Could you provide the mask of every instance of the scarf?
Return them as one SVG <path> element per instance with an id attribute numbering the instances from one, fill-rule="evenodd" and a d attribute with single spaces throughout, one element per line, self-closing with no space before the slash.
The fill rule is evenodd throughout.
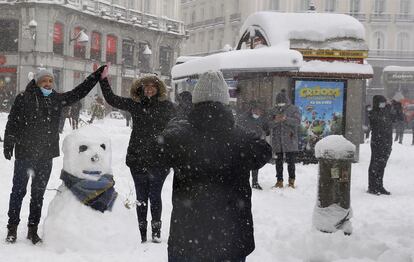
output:
<path id="1" fill-rule="evenodd" d="M 114 202 L 118 194 L 117 193 L 114 188 L 115 183 L 112 175 L 108 174 L 104 175 L 96 181 L 83 179 L 74 176 L 63 170 L 62 170 L 60 178 L 64 183 L 67 188 L 84 204 L 96 210 L 103 212 L 107 210 L 111 211 Z"/>

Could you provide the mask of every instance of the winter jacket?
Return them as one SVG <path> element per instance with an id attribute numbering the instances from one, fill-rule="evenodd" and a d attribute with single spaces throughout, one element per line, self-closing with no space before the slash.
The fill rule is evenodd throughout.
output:
<path id="1" fill-rule="evenodd" d="M 40 89 L 33 80 L 28 84 L 25 91 L 17 95 L 8 118 L 5 133 L 5 152 L 9 148 L 15 147 L 15 158 L 18 159 L 30 160 L 49 159 L 59 156 L 59 120 L 62 114 L 63 108 L 71 105 L 86 96 L 98 81 L 101 72 L 95 72 L 73 90 L 63 93 L 58 93 L 53 90 L 51 94 L 47 97 L 43 95 Z"/>
<path id="2" fill-rule="evenodd" d="M 217 102 L 204 102 L 195 105 L 188 117 L 188 121 L 171 121 L 159 141 L 163 145 L 162 150 L 161 165 L 174 168 L 173 193 L 172 199 L 173 207 L 171 216 L 170 233 L 168 244 L 168 251 L 170 256 L 187 258 L 187 261 L 234 261 L 250 254 L 255 248 L 253 232 L 253 225 L 251 209 L 251 190 L 249 182 L 250 170 L 260 169 L 271 157 L 271 147 L 263 140 L 235 126 L 232 113 L 227 106 Z"/>
<path id="3" fill-rule="evenodd" d="M 165 128 L 168 122 L 175 114 L 174 106 L 171 102 L 166 100 L 166 87 L 160 80 L 159 83 L 161 87 L 156 97 L 149 99 L 143 96 L 142 83 L 135 83 L 131 89 L 131 98 L 121 97 L 114 94 L 107 79 L 99 81 L 106 102 L 113 107 L 129 112 L 131 114 L 133 123 L 126 159 L 127 166 L 132 167 L 156 167 L 155 160 L 157 156 L 156 150 L 157 138 Z M 142 79 L 138 81 L 144 81 Z"/>
<path id="4" fill-rule="evenodd" d="M 265 129 L 269 131 L 271 136 L 271 142 L 273 153 L 290 152 L 298 152 L 298 133 L 300 126 L 301 119 L 301 115 L 299 109 L 294 105 L 289 103 L 284 106 L 280 107 L 276 106 L 270 110 L 266 120 L 266 127 Z M 286 120 L 279 122 L 275 122 L 273 118 L 277 115 L 282 115 L 286 116 Z"/>
<path id="5" fill-rule="evenodd" d="M 371 145 L 378 148 L 391 149 L 393 141 L 393 122 L 395 118 L 392 112 L 391 107 L 388 103 L 385 108 L 380 108 L 379 105 L 381 103 L 385 103 L 387 99 L 383 96 L 379 95 L 375 95 L 373 98 L 373 108 L 369 113 L 369 117 L 370 125 L 372 133 L 371 138 Z"/>
<path id="6" fill-rule="evenodd" d="M 251 112 L 247 112 L 243 114 L 237 119 L 237 125 L 242 128 L 249 132 L 253 132 L 256 136 L 263 137 L 265 136 L 265 132 L 264 129 L 265 125 L 265 121 L 264 117 L 254 118 Z"/>

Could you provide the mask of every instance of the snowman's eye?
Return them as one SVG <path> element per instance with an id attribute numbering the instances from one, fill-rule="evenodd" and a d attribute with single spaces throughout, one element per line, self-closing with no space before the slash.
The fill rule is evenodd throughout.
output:
<path id="1" fill-rule="evenodd" d="M 99 145 L 102 147 L 100 148 L 104 148 L 102 149 L 106 150 L 106 145 L 104 144 Z"/>
<path id="2" fill-rule="evenodd" d="M 79 153 L 84 152 L 88 149 L 88 146 L 84 145 L 80 145 L 82 146 L 79 146 Z"/>

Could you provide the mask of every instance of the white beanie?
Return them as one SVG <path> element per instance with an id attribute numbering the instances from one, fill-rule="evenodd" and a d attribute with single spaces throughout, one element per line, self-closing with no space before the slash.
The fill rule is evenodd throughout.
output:
<path id="1" fill-rule="evenodd" d="M 36 73 L 35 78 L 36 83 L 42 78 L 46 76 L 48 76 L 52 78 L 54 78 L 53 72 L 52 72 L 49 70 L 44 68 L 40 68 Z"/>
<path id="2" fill-rule="evenodd" d="M 202 74 L 199 78 L 197 83 L 194 88 L 192 95 L 192 102 L 193 104 L 210 101 L 211 102 L 219 102 L 228 106 L 230 97 L 229 94 L 229 89 L 227 85 L 221 72 L 219 71 L 209 71 Z"/>

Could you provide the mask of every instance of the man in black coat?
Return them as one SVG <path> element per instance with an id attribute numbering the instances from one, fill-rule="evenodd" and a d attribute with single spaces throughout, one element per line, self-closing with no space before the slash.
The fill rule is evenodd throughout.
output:
<path id="1" fill-rule="evenodd" d="M 383 186 L 384 169 L 385 169 L 387 162 L 391 153 L 393 140 L 392 141 L 393 129 L 393 123 L 394 117 L 391 111 L 391 107 L 384 96 L 380 95 L 375 95 L 373 98 L 373 105 L 372 109 L 369 113 L 369 121 L 372 132 L 371 137 L 371 159 L 369 169 L 368 193 L 379 195 L 381 194 L 390 195 L 390 193 Z"/>
<path id="2" fill-rule="evenodd" d="M 188 117 L 188 121 L 172 121 L 159 139 L 162 153 L 159 159 L 163 165 L 174 168 L 173 193 L 173 204 L 168 245 L 169 262 L 182 261 L 243 261 L 255 248 L 253 232 L 253 225 L 251 209 L 251 190 L 249 181 L 250 171 L 261 168 L 271 157 L 271 147 L 262 139 L 235 126 L 232 112 L 228 106 L 229 102 L 228 88 L 221 73 L 211 71 L 201 75 L 194 90 L 192 99 L 194 106 Z"/>
<path id="3" fill-rule="evenodd" d="M 25 90 L 17 96 L 11 109 L 5 131 L 4 152 L 5 159 L 10 160 L 15 151 L 15 161 L 12 191 L 10 197 L 8 216 L 9 216 L 7 242 L 15 243 L 17 235 L 17 227 L 20 221 L 20 212 L 23 199 L 26 194 L 26 189 L 29 177 L 32 177 L 31 190 L 30 212 L 28 223 L 29 228 L 27 237 L 35 244 L 41 240 L 37 233 L 38 225 L 40 220 L 44 194 L 50 175 L 52 167 L 52 159 L 59 156 L 59 121 L 63 108 L 72 104 L 85 97 L 98 81 L 104 66 L 93 73 L 82 83 L 70 92 L 58 93 L 53 89 L 54 83 L 53 73 L 45 69 L 38 70 L 35 80 L 30 81 Z"/>

